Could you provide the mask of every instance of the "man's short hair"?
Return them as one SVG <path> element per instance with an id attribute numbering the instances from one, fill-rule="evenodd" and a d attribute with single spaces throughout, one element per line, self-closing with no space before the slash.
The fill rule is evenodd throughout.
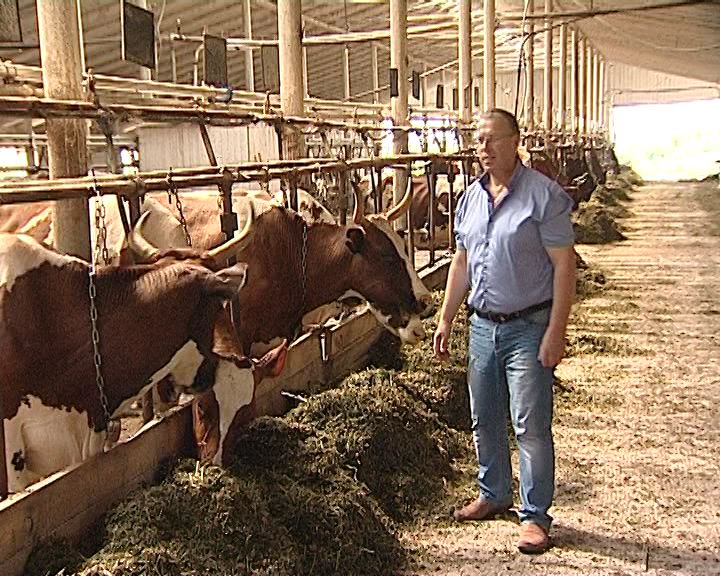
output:
<path id="1" fill-rule="evenodd" d="M 495 117 L 496 118 L 500 117 L 506 122 L 511 129 L 513 134 L 520 134 L 520 130 L 518 122 L 515 116 L 510 112 L 504 109 L 500 108 L 493 108 L 482 114 L 482 117 L 487 118 Z"/>

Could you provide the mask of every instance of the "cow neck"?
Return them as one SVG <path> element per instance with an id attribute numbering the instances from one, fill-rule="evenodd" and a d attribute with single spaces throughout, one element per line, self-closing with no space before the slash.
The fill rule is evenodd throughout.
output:
<path id="1" fill-rule="evenodd" d="M 320 306 L 335 301 L 350 289 L 349 276 L 352 254 L 346 247 L 346 227 L 325 223 L 316 223 L 308 227 L 307 252 L 307 276 L 306 299 L 305 305 L 302 311 L 303 314 Z"/>

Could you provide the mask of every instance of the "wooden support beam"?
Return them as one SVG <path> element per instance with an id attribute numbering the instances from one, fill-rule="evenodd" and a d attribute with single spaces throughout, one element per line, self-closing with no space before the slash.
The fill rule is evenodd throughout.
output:
<path id="1" fill-rule="evenodd" d="M 495 107 L 495 8 L 495 0 L 484 0 L 484 22 L 485 42 L 483 58 L 484 66 L 484 110 L 488 110 Z"/>
<path id="2" fill-rule="evenodd" d="M 570 29 L 570 55 L 571 59 L 570 82 L 570 108 L 571 130 L 575 134 L 579 133 L 579 98 L 578 93 L 579 85 L 578 80 L 579 76 L 578 43 L 578 35 L 575 29 Z"/>
<path id="3" fill-rule="evenodd" d="M 459 72 L 459 105 L 460 119 L 466 123 L 472 121 L 472 42 L 471 31 L 472 27 L 471 12 L 471 0 L 460 0 L 458 14 L 458 50 Z"/>
<path id="4" fill-rule="evenodd" d="M 560 28 L 559 35 L 559 55 L 560 59 L 558 77 L 558 92 L 557 96 L 558 108 L 558 113 L 557 117 L 558 125 L 558 129 L 562 132 L 566 131 L 567 121 L 567 114 L 566 114 L 567 100 L 567 25 L 563 24 Z"/>
<path id="5" fill-rule="evenodd" d="M 280 96 L 282 113 L 286 115 L 304 115 L 304 90 L 302 52 L 301 0 L 279 0 L 277 5 L 278 15 L 279 60 L 280 76 Z M 292 159 L 304 157 L 304 137 L 297 132 L 285 130 L 283 136 L 283 143 L 284 149 L 283 158 Z"/>
<path id="6" fill-rule="evenodd" d="M 390 67 L 397 70 L 397 95 L 391 98 L 392 119 L 394 124 L 403 124 L 407 122 L 408 112 L 408 95 L 407 42 L 407 0 L 390 0 L 390 42 L 391 52 Z M 406 170 L 395 170 L 393 197 L 396 204 L 404 196 L 409 175 Z M 393 143 L 394 154 L 402 154 L 408 150 L 407 135 L 401 137 L 396 133 Z M 402 229 L 407 224 L 407 218 L 403 215 L 395 221 L 396 225 Z"/>
<path id="7" fill-rule="evenodd" d="M 76 4 L 77 0 L 73 1 L 73 9 L 69 9 L 66 0 L 47 0 L 37 4 L 38 27 L 41 57 L 43 65 L 43 84 L 45 97 L 80 101 L 84 98 L 82 84 L 83 73 L 81 59 L 80 40 Z M 85 176 L 88 170 L 87 151 L 87 124 L 82 119 L 47 119 L 48 148 L 50 177 L 55 178 Z M 91 252 L 88 201 L 78 199 L 55 202 L 53 220 L 55 250 L 91 261 Z"/>
<path id="8" fill-rule="evenodd" d="M 551 132 L 553 129 L 553 94 L 552 89 L 553 67 L 552 56 L 553 58 L 553 33 L 551 25 L 551 21 L 548 17 L 545 22 L 545 28 L 544 39 L 545 47 L 544 70 L 544 100 L 543 98 L 544 110 L 543 127 L 546 132 Z M 552 0 L 545 0 L 545 12 L 549 15 L 552 11 Z"/>
<path id="9" fill-rule="evenodd" d="M 244 55 L 245 63 L 245 86 L 246 90 L 253 92 L 255 91 L 254 69 L 254 58 L 252 50 L 246 50 Z M 252 39 L 252 19 L 251 0 L 243 0 L 243 25 L 245 37 L 248 39 Z"/>
<path id="10" fill-rule="evenodd" d="M 535 53 L 534 48 L 535 41 L 534 24 L 530 19 L 525 25 L 525 32 L 527 36 L 526 45 L 527 70 L 526 77 L 526 98 L 525 102 L 526 106 L 525 114 L 526 118 L 526 126 L 529 131 L 533 131 L 535 127 L 535 70 L 534 57 Z M 534 0 L 528 0 L 528 11 L 534 11 Z"/>

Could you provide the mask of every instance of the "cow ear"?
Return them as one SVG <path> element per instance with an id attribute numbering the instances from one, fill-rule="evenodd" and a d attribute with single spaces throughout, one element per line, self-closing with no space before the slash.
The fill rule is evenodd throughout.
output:
<path id="1" fill-rule="evenodd" d="M 269 351 L 259 359 L 253 359 L 254 369 L 261 372 L 261 379 L 268 377 L 275 378 L 279 376 L 284 369 L 287 359 L 288 349 L 287 340 L 283 340 L 281 344 Z"/>
<path id="2" fill-rule="evenodd" d="M 362 252 L 364 245 L 366 234 L 365 230 L 360 226 L 350 226 L 346 232 L 346 244 L 352 253 L 355 254 Z"/>

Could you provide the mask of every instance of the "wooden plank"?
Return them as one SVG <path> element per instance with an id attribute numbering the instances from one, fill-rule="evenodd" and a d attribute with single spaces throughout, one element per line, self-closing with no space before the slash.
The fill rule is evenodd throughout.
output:
<path id="1" fill-rule="evenodd" d="M 36 544 L 49 538 L 67 538 L 72 541 L 116 503 L 141 484 L 150 482 L 163 462 L 187 451 L 190 442 L 191 412 L 185 407 L 173 411 L 164 419 L 151 422 L 141 434 L 103 454 L 97 455 L 82 463 L 55 474 L 32 486 L 29 490 L 0 503 L 0 574 L 7 576 L 21 575 L 29 553 Z"/>
<path id="2" fill-rule="evenodd" d="M 66 538 L 73 541 L 115 504 L 139 486 L 151 482 L 163 462 L 188 453 L 192 440 L 192 418 L 189 404 L 177 408 L 161 420 L 154 420 L 130 440 L 67 470 L 58 473 L 32 486 L 30 490 L 0 503 L 0 576 L 22 576 L 27 558 L 34 545 L 51 538 Z M 286 367 L 281 377 L 264 381 L 258 388 L 256 398 L 259 415 L 278 415 L 287 410 L 287 399 L 280 393 L 284 390 L 298 392 L 306 390 L 311 383 L 328 383 L 366 365 L 368 349 L 384 331 L 369 310 L 344 321 L 326 332 L 326 338 L 330 343 L 330 354 L 326 362 L 322 359 L 318 333 L 306 334 L 290 347 Z M 449 261 L 444 259 L 421 273 L 424 282 L 430 289 L 444 287 Z"/>

